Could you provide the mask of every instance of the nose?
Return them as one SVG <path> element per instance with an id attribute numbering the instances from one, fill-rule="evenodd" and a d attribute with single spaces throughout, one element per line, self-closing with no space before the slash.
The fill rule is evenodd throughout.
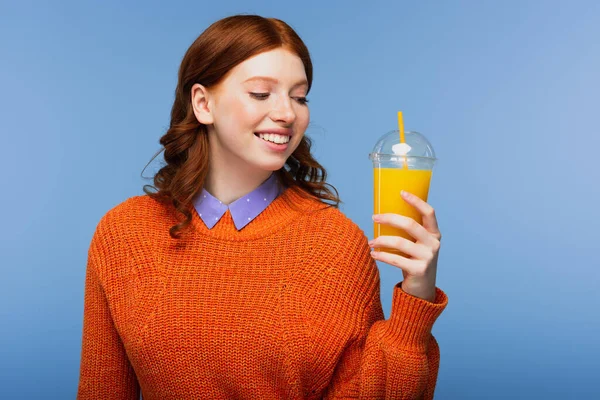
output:
<path id="1" fill-rule="evenodd" d="M 291 100 L 292 99 L 286 98 L 276 102 L 276 104 L 274 108 L 271 113 L 271 119 L 276 122 L 282 122 L 287 125 L 291 125 L 296 119 L 296 115 L 292 107 Z"/>

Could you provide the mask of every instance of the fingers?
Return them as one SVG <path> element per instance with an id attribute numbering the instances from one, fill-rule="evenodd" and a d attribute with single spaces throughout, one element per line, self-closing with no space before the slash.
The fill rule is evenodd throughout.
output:
<path id="1" fill-rule="evenodd" d="M 424 228 L 438 240 L 441 240 L 441 233 L 440 233 L 434 208 L 426 202 L 417 196 L 413 194 L 403 190 L 401 195 L 403 199 L 419 211 L 422 216 L 422 223 Z"/>
<path id="2" fill-rule="evenodd" d="M 405 257 L 391 253 L 383 251 L 375 251 L 371 253 L 371 254 L 374 259 L 388 264 L 399 268 L 405 273 L 410 276 L 418 277 L 424 275 L 425 267 L 425 263 L 421 260 L 413 259 L 409 259 Z"/>
<path id="3" fill-rule="evenodd" d="M 408 257 L 384 251 L 371 251 L 372 258 L 399 268 L 403 271 L 405 282 L 420 282 L 415 287 L 414 283 L 411 290 L 414 295 L 423 290 L 414 288 L 417 287 L 434 287 L 437 262 L 441 238 L 434 209 L 429 204 L 413 194 L 409 193 L 402 193 L 402 198 L 422 215 L 422 225 L 410 217 L 392 213 L 373 215 L 373 220 L 377 223 L 388 225 L 402 230 L 414 238 L 416 243 L 401 236 L 381 236 L 369 242 L 369 247 L 396 249 Z M 429 294 L 422 298 L 430 298 Z"/>
<path id="4" fill-rule="evenodd" d="M 428 247 L 421 244 L 413 242 L 400 236 L 379 236 L 379 237 L 370 241 L 369 246 L 376 249 L 385 248 L 398 250 L 405 254 L 418 259 L 426 259 L 431 251 Z"/>
<path id="5" fill-rule="evenodd" d="M 374 222 L 380 223 L 392 226 L 403 230 L 419 242 L 431 246 L 435 246 L 437 239 L 421 225 L 413 219 L 399 214 L 388 213 L 386 214 L 380 214 L 373 216 Z"/>

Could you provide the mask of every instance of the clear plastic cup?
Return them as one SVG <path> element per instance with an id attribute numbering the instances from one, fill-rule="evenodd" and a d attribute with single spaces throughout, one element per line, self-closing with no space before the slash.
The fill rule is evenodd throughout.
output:
<path id="1" fill-rule="evenodd" d="M 433 169 L 436 159 L 434 151 L 430 143 L 422 134 L 412 131 L 404 131 L 405 143 L 400 143 L 400 133 L 397 129 L 387 133 L 378 140 L 369 156 L 373 163 L 374 179 L 374 214 L 394 213 L 409 217 L 422 224 L 421 214 L 401 197 L 401 191 L 406 190 L 427 202 Z M 415 242 L 414 238 L 401 229 L 378 223 L 374 223 L 374 238 L 381 236 L 400 236 Z M 379 248 L 379 250 L 395 253 L 410 258 L 398 250 L 385 248 Z"/>

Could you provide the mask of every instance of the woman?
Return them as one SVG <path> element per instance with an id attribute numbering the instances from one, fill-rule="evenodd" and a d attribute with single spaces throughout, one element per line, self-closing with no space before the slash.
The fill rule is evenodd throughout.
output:
<path id="1" fill-rule="evenodd" d="M 153 190 L 145 189 L 146 195 L 132 197 L 110 210 L 99 222 L 89 249 L 86 278 L 82 353 L 78 399 L 138 399 L 141 391 L 144 399 L 336 399 L 347 398 L 396 399 L 433 398 L 439 362 L 439 349 L 430 329 L 446 305 L 448 297 L 434 285 L 440 236 L 433 208 L 413 195 L 404 199 L 423 213 L 423 225 L 396 214 L 377 215 L 381 223 L 401 227 L 417 239 L 414 243 L 399 237 L 381 237 L 369 243 L 361 229 L 338 210 L 339 199 L 327 188 L 325 171 L 310 154 L 310 141 L 303 135 L 310 120 L 306 97 L 312 83 L 312 66 L 307 49 L 295 32 L 283 21 L 248 15 L 228 17 L 213 24 L 190 46 L 181 64 L 169 131 L 161 138 L 166 164 L 155 176 Z M 404 281 L 395 287 L 391 317 L 384 321 L 379 289 L 380 283 L 375 258 L 403 269 Z M 370 253 L 370 247 L 399 249 L 411 258 L 384 252 Z"/>

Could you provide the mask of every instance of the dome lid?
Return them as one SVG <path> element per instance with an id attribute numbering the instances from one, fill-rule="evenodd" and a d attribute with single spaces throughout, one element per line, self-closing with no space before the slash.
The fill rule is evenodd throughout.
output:
<path id="1" fill-rule="evenodd" d="M 433 148 L 427 139 L 420 133 L 413 131 L 405 131 L 404 135 L 405 139 L 405 143 L 400 143 L 400 134 L 399 130 L 394 130 L 385 134 L 378 140 L 369 156 L 372 161 L 400 161 L 406 157 L 415 157 L 428 159 L 435 162 L 436 158 Z"/>

